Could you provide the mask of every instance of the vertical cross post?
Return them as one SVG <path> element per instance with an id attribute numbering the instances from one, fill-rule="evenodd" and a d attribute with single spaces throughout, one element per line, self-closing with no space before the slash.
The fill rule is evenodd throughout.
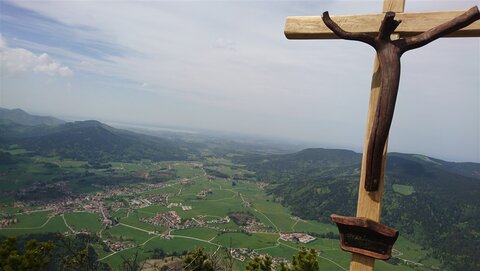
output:
<path id="1" fill-rule="evenodd" d="M 381 214 L 381 203 L 384 190 L 384 182 L 387 147 L 387 138 L 393 116 L 400 75 L 400 58 L 403 53 L 423 46 L 441 37 L 480 37 L 480 12 L 477 6 L 471 8 L 465 12 L 452 11 L 409 14 L 403 13 L 406 0 L 384 0 L 383 14 L 339 16 L 332 20 L 328 12 L 324 12 L 322 17 L 318 16 L 299 16 L 287 17 L 284 34 L 290 39 L 326 39 L 339 38 L 358 41 L 371 45 L 377 53 L 374 63 L 374 72 L 372 81 L 367 123 L 366 136 L 364 144 L 356 217 L 343 217 L 336 215 L 331 216 L 332 220 L 336 222 L 339 227 L 342 249 L 354 253 L 350 264 L 350 271 L 369 271 L 373 270 L 375 258 L 382 259 L 390 257 L 391 248 L 386 245 L 392 245 L 398 235 L 396 230 L 389 228 L 386 238 L 379 256 L 376 250 L 372 249 L 368 235 L 362 233 L 354 235 L 358 231 L 373 231 L 377 233 Z M 394 19 L 397 14 L 399 20 Z"/>
<path id="2" fill-rule="evenodd" d="M 381 76 L 381 72 L 377 56 L 375 56 L 372 80 L 367 122 L 366 136 L 364 143 L 362 163 L 356 217 L 365 217 L 380 222 L 381 208 L 381 204 L 384 188 L 384 180 L 387 149 L 387 143 L 385 144 L 384 149 L 382 167 L 378 189 L 377 191 L 370 192 L 365 189 L 366 171 L 366 154 L 372 128 L 374 116 L 378 101 L 380 88 Z M 350 265 L 350 271 L 373 271 L 375 258 L 353 253 Z M 400 13 L 404 11 L 405 0 L 384 0 L 383 11 L 385 13 L 389 11 Z M 397 33 L 396 35 L 395 39 L 399 38 Z"/>

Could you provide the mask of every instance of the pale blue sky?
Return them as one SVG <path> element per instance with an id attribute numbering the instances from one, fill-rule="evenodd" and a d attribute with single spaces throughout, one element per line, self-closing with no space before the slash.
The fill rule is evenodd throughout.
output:
<path id="1" fill-rule="evenodd" d="M 332 14 L 356 14 L 381 12 L 382 1 L 136 1 L 1 1 L 0 5 L 1 61 L 0 106 L 59 116 L 78 116 L 94 119 L 231 131 L 312 142 L 310 146 L 334 146 L 360 150 L 363 141 L 374 50 L 363 44 L 346 41 L 289 41 L 282 35 L 286 15 L 318 15 L 327 9 Z M 402 56 L 402 78 L 391 135 L 390 150 L 423 154 L 454 161 L 480 161 L 480 38 L 465 39 L 444 39 Z M 468 9 L 480 1 L 407 1 L 406 12 Z"/>

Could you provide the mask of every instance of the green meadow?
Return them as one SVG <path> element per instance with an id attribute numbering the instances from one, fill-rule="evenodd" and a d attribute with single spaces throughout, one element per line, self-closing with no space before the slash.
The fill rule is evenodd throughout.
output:
<path id="1" fill-rule="evenodd" d="M 392 187 L 394 192 L 407 196 L 413 194 L 415 191 L 413 187 L 414 186 L 405 185 L 393 184 Z"/>
<path id="2" fill-rule="evenodd" d="M 77 231 L 81 231 L 83 230 L 91 232 L 99 232 L 102 228 L 101 220 L 101 216 L 98 214 L 89 213 L 85 212 L 75 212 L 73 213 L 68 213 L 64 215 L 65 219 L 69 226 L 76 230 Z"/>
<path id="3" fill-rule="evenodd" d="M 253 182 L 246 179 L 233 181 L 229 178 L 210 178 L 203 168 L 191 162 L 174 162 L 152 163 L 147 160 L 136 163 L 111 162 L 114 174 L 123 175 L 135 172 L 153 172 L 170 168 L 175 170 L 177 176 L 165 182 L 165 187 L 119 196 L 104 200 L 104 206 L 111 208 L 116 201 L 127 203 L 134 199 L 141 199 L 156 195 L 169 194 L 168 203 L 178 203 L 192 208 L 184 211 L 181 206 L 168 207 L 157 203 L 146 206 L 125 206 L 119 209 L 110 210 L 110 217 L 115 219 L 115 224 L 106 228 L 102 225 L 103 216 L 99 213 L 77 212 L 66 213 L 62 216 L 51 216 L 49 210 L 26 213 L 18 213 L 21 209 L 9 207 L 0 207 L 2 212 L 13 214 L 17 217 L 18 223 L 0 230 L 0 234 L 11 236 L 32 233 L 86 231 L 96 233 L 104 240 L 119 241 L 130 245 L 119 252 L 105 252 L 99 244 L 94 245 L 100 260 L 112 266 L 114 270 L 118 269 L 124 259 L 138 254 L 137 260 L 141 261 L 150 257 L 155 249 L 159 248 L 168 253 L 181 254 L 196 247 L 201 247 L 213 252 L 220 248 L 248 248 L 260 253 L 267 253 L 276 257 L 282 257 L 290 260 L 302 246 L 316 249 L 319 253 L 318 259 L 321 270 L 348 270 L 350 254 L 340 250 L 338 240 L 320 238 L 307 244 L 279 240 L 280 233 L 298 232 L 322 234 L 338 232 L 333 224 L 321 223 L 317 221 L 303 220 L 293 216 L 289 209 L 268 195 Z M 169 211 L 175 211 L 183 221 L 191 219 L 209 221 L 226 217 L 233 212 L 248 213 L 264 225 L 257 232 L 249 233 L 242 232 L 237 224 L 232 221 L 220 224 L 208 223 L 202 227 L 190 228 L 169 231 L 170 239 L 163 238 L 161 234 L 168 232 L 166 228 L 142 221 Z M 428 251 L 401 237 L 396 244 L 394 254 L 401 261 L 409 261 L 434 265 L 437 261 L 428 257 Z M 73 172 L 84 171 L 85 162 L 69 160 L 61 160 L 55 157 L 35 157 L 35 164 L 20 166 L 32 176 L 45 174 L 45 163 L 57 164 L 59 168 Z M 230 176 L 252 173 L 224 158 L 208 158 L 208 167 Z M 403 264 L 395 265 L 379 262 L 376 270 L 417 270 Z M 394 191 L 406 195 L 413 193 L 407 186 L 394 185 Z M 24 185 L 24 179 L 10 184 L 3 184 L 2 188 Z M 244 269 L 245 262 L 236 261 L 235 265 L 237 269 Z M 198 197 L 200 191 L 206 191 L 206 198 Z M 21 150 L 9 150 L 15 153 L 24 154 Z"/>

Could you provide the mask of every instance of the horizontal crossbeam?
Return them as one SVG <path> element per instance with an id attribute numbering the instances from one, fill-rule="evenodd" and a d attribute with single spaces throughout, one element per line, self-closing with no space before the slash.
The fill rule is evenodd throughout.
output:
<path id="1" fill-rule="evenodd" d="M 414 36 L 448 21 L 464 13 L 466 11 L 448 11 L 444 12 L 412 13 L 397 13 L 395 18 L 402 21 L 393 34 L 398 34 L 402 37 Z M 324 23 L 321 16 L 289 16 L 286 20 L 284 35 L 289 39 L 336 39 L 338 38 Z M 360 15 L 332 16 L 332 20 L 336 22 L 340 27 L 346 31 L 353 32 L 363 32 L 373 36 L 377 35 L 381 22 L 384 18 L 384 14 L 373 14 L 369 15 Z M 480 37 L 480 20 L 462 29 L 448 35 L 445 37 Z"/>

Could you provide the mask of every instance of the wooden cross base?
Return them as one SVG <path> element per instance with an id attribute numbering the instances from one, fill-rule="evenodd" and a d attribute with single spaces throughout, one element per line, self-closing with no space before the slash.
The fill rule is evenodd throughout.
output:
<path id="1" fill-rule="evenodd" d="M 342 250 L 363 255 L 382 260 L 387 260 L 391 258 L 391 253 L 393 245 L 397 239 L 399 234 L 397 230 L 386 226 L 367 218 L 359 217 L 347 217 L 333 214 L 331 217 L 332 221 L 336 223 L 340 232 L 341 246 Z"/>

